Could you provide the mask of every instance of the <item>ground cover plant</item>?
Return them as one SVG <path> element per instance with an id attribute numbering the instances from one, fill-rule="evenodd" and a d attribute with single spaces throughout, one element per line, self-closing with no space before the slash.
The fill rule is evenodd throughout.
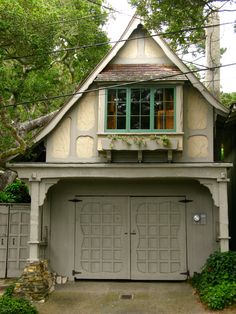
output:
<path id="1" fill-rule="evenodd" d="M 1 298 L 0 296 L 0 314 L 37 314 L 38 312 L 36 309 L 28 300 L 21 298 L 16 297 L 13 295 L 14 285 L 12 285 L 5 290 L 5 292 Z"/>
<path id="2" fill-rule="evenodd" d="M 215 310 L 220 310 L 226 307 L 231 305 L 236 304 L 236 252 L 230 251 L 228 252 L 216 252 L 210 255 L 202 269 L 201 273 L 195 273 L 192 279 L 192 284 L 196 289 L 200 297 L 201 301 L 207 305 L 210 309 Z"/>

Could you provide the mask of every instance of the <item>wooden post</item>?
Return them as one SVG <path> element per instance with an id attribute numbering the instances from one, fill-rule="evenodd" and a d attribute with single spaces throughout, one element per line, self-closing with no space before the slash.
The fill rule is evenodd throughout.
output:
<path id="1" fill-rule="evenodd" d="M 30 189 L 31 193 L 31 202 L 30 223 L 30 232 L 29 251 L 29 257 L 28 261 L 30 262 L 34 262 L 39 260 L 39 192 L 40 182 L 37 180 L 32 180 L 30 185 L 31 185 Z"/>
<path id="2" fill-rule="evenodd" d="M 228 207 L 227 188 L 227 181 L 223 180 L 218 180 L 219 194 L 219 232 L 220 248 L 221 252 L 224 252 L 229 250 L 229 239 L 230 239 L 228 231 Z"/>

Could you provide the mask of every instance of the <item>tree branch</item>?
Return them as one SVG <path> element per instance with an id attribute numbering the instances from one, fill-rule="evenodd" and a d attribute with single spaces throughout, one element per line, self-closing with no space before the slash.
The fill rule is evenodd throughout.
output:
<path id="1" fill-rule="evenodd" d="M 0 99 L 0 107 L 1 109 L 0 114 L 2 119 L 2 123 L 5 128 L 7 128 L 14 139 L 16 141 L 17 147 L 9 149 L 4 152 L 0 153 L 0 163 L 4 163 L 7 159 L 20 153 L 22 153 L 26 150 L 27 146 L 25 142 L 21 136 L 18 133 L 16 128 L 8 122 L 7 117 L 6 107 L 2 106 L 1 107 L 2 99 Z"/>
<path id="2" fill-rule="evenodd" d="M 23 136 L 27 133 L 37 128 L 43 127 L 46 124 L 53 118 L 58 111 L 59 110 L 52 112 L 48 114 L 33 120 L 24 122 L 20 124 L 19 129 L 18 127 L 19 133 L 22 137 Z"/>

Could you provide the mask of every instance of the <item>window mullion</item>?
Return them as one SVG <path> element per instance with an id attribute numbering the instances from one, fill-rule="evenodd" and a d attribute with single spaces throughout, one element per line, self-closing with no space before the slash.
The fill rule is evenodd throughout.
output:
<path id="1" fill-rule="evenodd" d="M 154 129 L 154 90 L 152 87 L 150 90 L 150 131 L 153 131 Z"/>
<path id="2" fill-rule="evenodd" d="M 130 131 L 130 126 L 131 112 L 130 114 L 131 106 L 131 90 L 132 89 L 128 88 L 126 90 L 126 130 L 129 131 Z"/>

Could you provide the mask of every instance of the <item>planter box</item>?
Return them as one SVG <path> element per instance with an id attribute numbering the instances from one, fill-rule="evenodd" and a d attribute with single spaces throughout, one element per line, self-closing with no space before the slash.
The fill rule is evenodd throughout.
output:
<path id="1" fill-rule="evenodd" d="M 145 151 L 166 150 L 177 150 L 178 144 L 178 140 L 174 139 L 170 139 L 168 145 L 163 145 L 160 139 L 160 142 L 155 140 L 149 139 L 147 136 L 147 139 L 145 139 L 139 143 L 134 143 L 132 139 L 133 138 L 129 138 L 127 144 L 126 140 L 118 139 L 114 140 L 109 138 L 102 138 L 101 141 L 101 147 L 103 151 L 113 150 L 114 151 Z"/>

